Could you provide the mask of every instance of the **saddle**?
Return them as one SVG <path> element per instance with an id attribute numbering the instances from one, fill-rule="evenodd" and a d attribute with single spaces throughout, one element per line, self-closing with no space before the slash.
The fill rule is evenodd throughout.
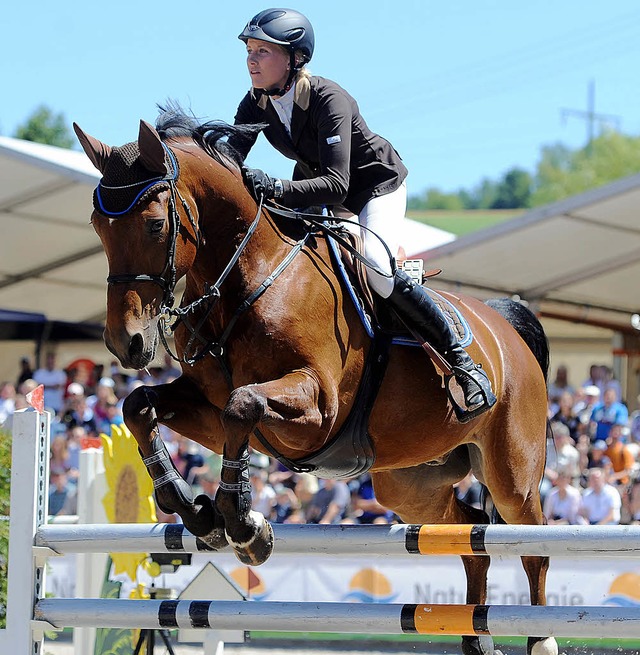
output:
<path id="1" fill-rule="evenodd" d="M 348 249 L 335 241 L 329 235 L 328 240 L 334 260 L 359 314 L 370 336 L 377 330 L 391 335 L 393 345 L 406 345 L 417 346 L 424 345 L 417 341 L 387 304 L 373 292 L 368 282 L 366 265 Z M 472 340 L 472 334 L 467 322 L 455 306 L 431 288 L 424 288 L 443 314 L 453 330 L 461 346 L 466 347 Z M 416 260 L 406 260 L 403 268 L 421 284 L 441 273 L 441 269 L 432 269 L 423 272 L 421 265 L 418 269 L 415 265 Z M 340 237 L 347 240 L 354 251 L 364 258 L 364 243 L 360 235 L 340 227 Z M 445 374 L 450 374 L 450 368 L 440 355 L 428 343 L 425 349 L 435 365 Z"/>

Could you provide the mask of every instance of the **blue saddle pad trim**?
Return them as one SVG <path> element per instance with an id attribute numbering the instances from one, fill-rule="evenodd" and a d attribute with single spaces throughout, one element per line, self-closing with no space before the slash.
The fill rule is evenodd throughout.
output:
<path id="1" fill-rule="evenodd" d="M 374 338 L 374 330 L 372 325 L 352 284 L 341 257 L 339 247 L 336 241 L 329 235 L 327 235 L 329 250 L 339 273 L 345 285 L 346 290 L 354 305 L 365 330 L 370 338 Z M 450 311 L 454 312 L 464 329 L 464 334 L 463 338 L 458 340 L 461 347 L 466 347 L 473 342 L 473 334 L 469 325 L 466 319 L 452 303 L 435 291 L 429 290 L 435 295 L 444 303 L 448 306 Z M 392 339 L 392 345 L 420 347 L 419 343 L 411 337 L 397 336 Z M 445 312 L 445 319 L 453 326 L 453 321 L 449 315 Z"/>

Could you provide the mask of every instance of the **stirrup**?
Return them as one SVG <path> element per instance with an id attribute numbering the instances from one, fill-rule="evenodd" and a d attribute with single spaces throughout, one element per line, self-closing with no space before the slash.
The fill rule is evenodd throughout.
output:
<path id="1" fill-rule="evenodd" d="M 487 378 L 488 389 L 474 376 L 474 372 L 476 372 L 479 365 L 474 365 L 474 369 L 470 371 L 458 366 L 452 366 L 452 373 L 444 376 L 445 388 L 455 414 L 458 421 L 463 424 L 467 423 L 489 410 L 498 401 L 490 388 L 490 383 Z M 453 396 L 450 385 L 452 379 L 458 376 L 470 379 L 478 388 L 479 393 L 482 395 L 483 402 L 472 409 L 464 408 L 457 403 Z"/>

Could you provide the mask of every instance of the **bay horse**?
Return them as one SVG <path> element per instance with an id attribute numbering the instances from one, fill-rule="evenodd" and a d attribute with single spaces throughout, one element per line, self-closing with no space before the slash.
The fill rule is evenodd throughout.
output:
<path id="1" fill-rule="evenodd" d="M 143 369 L 153 360 L 159 342 L 171 328 L 183 374 L 169 384 L 139 387 L 124 400 L 124 421 L 134 436 L 154 484 L 157 503 L 164 512 L 178 512 L 186 527 L 215 550 L 230 545 L 243 563 L 256 566 L 267 559 L 274 544 L 270 523 L 251 509 L 248 446 L 275 456 L 293 469 L 344 477 L 370 469 L 378 501 L 408 523 L 480 524 L 490 522 L 489 514 L 458 501 L 452 486 L 472 471 L 487 491 L 495 518 L 511 524 L 544 524 L 538 487 L 543 473 L 547 427 L 548 344 L 540 322 L 526 307 L 507 299 L 488 304 L 470 297 L 442 293 L 464 318 L 473 337 L 468 349 L 474 360 L 483 362 L 499 402 L 490 411 L 465 424 L 457 422 L 438 370 L 420 348 L 386 344 L 384 370 L 379 372 L 375 400 L 364 415 L 364 441 L 342 430 L 351 420 L 353 406 L 362 407 L 359 391 L 363 377 L 373 377 L 369 363 L 377 343 L 368 334 L 330 255 L 329 240 L 300 220 L 280 216 L 255 201 L 242 183 L 241 159 L 225 139 L 252 128 L 213 122 L 201 124 L 176 107 L 161 109 L 155 128 L 141 120 L 138 140 L 119 147 L 108 146 L 74 126 L 84 151 L 103 176 L 94 194 L 92 224 L 103 245 L 109 266 L 105 344 L 125 368 Z M 207 496 L 194 497 L 190 486 L 179 476 L 159 435 L 159 422 L 223 456 L 220 487 L 213 503 Z M 467 578 L 466 603 L 485 604 L 489 556 L 462 558 Z M 522 557 L 533 605 L 544 605 L 548 557 Z M 462 647 L 465 655 L 493 654 L 491 636 L 463 636 Z M 558 652 L 553 638 L 529 637 L 528 652 L 537 654 Z M 175 284 L 184 277 L 186 286 L 179 308 L 173 309 Z M 384 357 L 377 352 L 373 368 Z"/>

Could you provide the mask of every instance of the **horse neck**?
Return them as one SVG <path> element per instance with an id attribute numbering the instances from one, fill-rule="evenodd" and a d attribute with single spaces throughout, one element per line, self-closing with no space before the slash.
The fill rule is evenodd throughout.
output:
<path id="1" fill-rule="evenodd" d="M 197 209 L 199 229 L 203 238 L 194 260 L 187 274 L 187 281 L 202 289 L 204 285 L 216 281 L 233 257 L 256 217 L 257 207 L 242 183 L 239 171 L 226 168 L 202 152 L 196 158 L 190 158 L 189 174 L 193 200 Z M 229 274 L 229 283 L 250 287 L 254 280 L 262 275 L 262 279 L 271 272 L 273 263 L 287 245 L 279 236 L 273 222 L 263 214 L 253 235 L 243 250 L 238 262 Z"/>

